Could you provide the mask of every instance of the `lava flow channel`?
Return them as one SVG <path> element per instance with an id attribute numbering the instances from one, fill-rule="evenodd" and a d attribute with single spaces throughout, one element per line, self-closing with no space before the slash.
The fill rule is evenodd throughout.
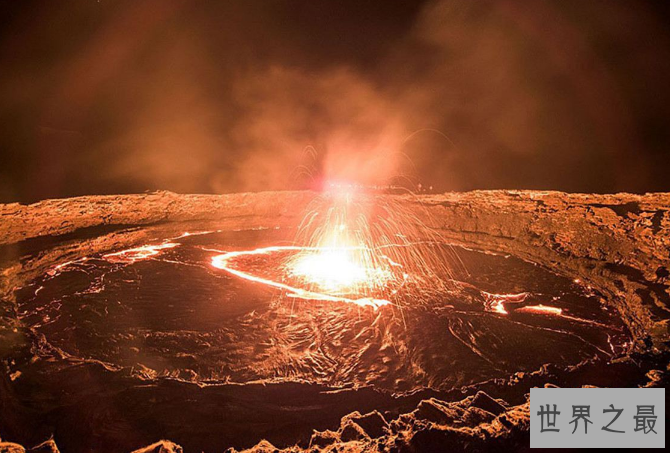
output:
<path id="1" fill-rule="evenodd" d="M 385 289 L 395 280 L 394 273 L 387 267 L 368 267 L 356 257 L 365 251 L 358 247 L 340 247 L 334 248 L 318 247 L 273 246 L 247 251 L 234 251 L 214 256 L 211 263 L 213 267 L 223 270 L 238 277 L 254 282 L 281 289 L 287 292 L 287 296 L 301 299 L 351 303 L 361 306 L 368 306 L 376 309 L 391 303 L 388 299 L 368 296 L 357 297 L 358 294 L 372 290 L 381 291 Z M 244 268 L 244 258 L 257 257 L 269 257 L 273 254 L 287 254 L 294 254 L 293 258 L 285 262 L 283 269 L 285 276 L 284 280 L 291 280 L 291 284 L 255 274 L 252 269 Z M 296 287 L 299 281 L 306 284 L 310 289 Z M 389 266 L 399 266 L 387 258 Z"/>

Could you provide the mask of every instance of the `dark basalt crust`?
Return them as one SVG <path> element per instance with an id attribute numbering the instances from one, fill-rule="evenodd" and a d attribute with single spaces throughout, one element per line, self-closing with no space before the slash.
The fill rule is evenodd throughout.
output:
<path id="1" fill-rule="evenodd" d="M 551 385 L 572 387 L 586 385 L 617 387 L 667 386 L 670 306 L 670 194 L 633 195 L 629 194 L 601 195 L 527 191 L 479 191 L 417 196 L 386 195 L 409 205 L 423 220 L 455 244 L 518 256 L 590 285 L 616 307 L 633 335 L 634 344 L 627 355 L 607 363 L 592 360 L 563 370 L 549 365 L 542 369 L 447 392 L 422 391 L 409 395 L 393 395 L 372 389 L 299 388 L 295 392 L 307 392 L 314 403 L 314 426 L 300 426 L 300 419 L 286 419 L 302 440 L 284 451 L 434 451 L 452 448 L 491 451 L 527 447 L 528 415 L 527 395 L 529 387 Z M 58 451 L 54 442 L 46 442 L 50 432 L 31 426 L 31 408 L 22 406 L 12 382 L 10 361 L 36 353 L 40 346 L 15 319 L 13 289 L 41 274 L 54 265 L 85 253 L 97 253 L 148 242 L 169 227 L 181 232 L 186 221 L 210 222 L 220 228 L 269 228 L 296 225 L 306 205 L 318 195 L 312 192 L 275 192 L 222 195 L 181 195 L 165 192 L 136 195 L 98 196 L 46 201 L 27 206 L 16 204 L 0 205 L 0 359 L 0 436 L 35 448 L 25 449 L 20 445 L 0 441 L 0 451 Z M 26 373 L 21 379 L 51 379 L 64 390 L 97 373 L 112 375 L 113 388 L 91 389 L 91 395 L 119 393 L 114 398 L 133 398 L 125 389 L 128 377 L 99 363 L 81 362 L 43 372 Z M 155 394 L 157 401 L 168 388 L 205 404 L 227 396 L 220 387 L 147 377 L 141 391 Z M 339 424 L 317 407 L 326 407 L 332 392 L 348 392 L 343 400 L 366 401 L 366 409 L 344 416 Z M 159 413 L 178 414 L 178 400 L 152 407 L 136 407 L 150 417 Z M 180 446 L 166 440 L 136 451 L 149 452 L 182 451 Z M 271 385 L 256 395 L 277 399 L 291 397 Z M 271 432 L 265 437 L 279 445 L 288 445 L 280 433 Z M 71 244 L 65 240 L 73 231 L 90 239 Z M 250 451 L 278 451 L 266 440 Z M 129 439 L 128 444 L 108 450 L 129 451 L 140 445 Z M 102 423 L 100 432 L 113 432 L 116 427 Z M 275 413 L 258 422 L 271 424 Z M 231 420 L 229 430 L 244 429 Z"/>

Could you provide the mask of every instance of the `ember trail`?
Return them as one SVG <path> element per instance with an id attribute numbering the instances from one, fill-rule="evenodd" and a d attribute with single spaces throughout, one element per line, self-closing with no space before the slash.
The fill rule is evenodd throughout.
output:
<path id="1" fill-rule="evenodd" d="M 212 265 L 244 279 L 285 290 L 288 296 L 294 298 L 353 303 L 362 306 L 378 307 L 398 303 L 392 301 L 402 288 L 405 296 L 420 302 L 429 291 L 425 288 L 446 288 L 451 280 L 450 258 L 443 247 L 435 247 L 443 241 L 413 213 L 380 197 L 348 188 L 344 190 L 339 187 L 324 194 L 311 204 L 304 216 L 292 246 L 274 246 L 245 251 L 238 251 L 221 254 L 212 258 Z M 260 256 L 274 260 L 279 257 L 278 273 L 271 275 L 252 269 L 254 260 Z"/>

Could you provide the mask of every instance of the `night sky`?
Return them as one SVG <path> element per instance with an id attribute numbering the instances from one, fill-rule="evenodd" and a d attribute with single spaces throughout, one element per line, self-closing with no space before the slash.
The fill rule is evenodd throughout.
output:
<path id="1" fill-rule="evenodd" d="M 0 203 L 92 194 L 129 193 L 163 189 L 186 193 L 216 193 L 317 187 L 325 181 L 431 187 L 436 191 L 486 189 L 541 189 L 577 192 L 670 191 L 670 3 L 662 1 L 465 1 L 342 1 L 262 0 L 216 1 L 122 1 L 100 0 L 46 1 L 0 1 Z"/>

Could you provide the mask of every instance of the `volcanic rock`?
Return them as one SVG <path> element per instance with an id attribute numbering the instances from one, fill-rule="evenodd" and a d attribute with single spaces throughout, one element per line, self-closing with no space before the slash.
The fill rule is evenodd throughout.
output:
<path id="1" fill-rule="evenodd" d="M 162 440 L 143 448 L 134 451 L 131 453 L 183 453 L 183 449 L 178 445 L 172 442 L 164 440 Z"/>
<path id="2" fill-rule="evenodd" d="M 499 400 L 495 400 L 483 391 L 479 391 L 474 397 L 470 403 L 470 407 L 474 407 L 482 409 L 495 415 L 498 415 L 505 412 L 506 408 Z"/>
<path id="3" fill-rule="evenodd" d="M 366 435 L 372 438 L 382 437 L 388 427 L 388 423 L 378 411 L 373 411 L 362 416 L 357 412 L 355 412 L 346 417 L 346 418 L 360 427 Z"/>
<path id="4" fill-rule="evenodd" d="M 490 412 L 484 410 L 477 407 L 469 407 L 464 413 L 460 419 L 460 423 L 466 426 L 473 427 L 477 426 L 481 424 L 489 422 L 495 418 L 495 415 Z"/>
<path id="5" fill-rule="evenodd" d="M 320 432 L 315 430 L 310 440 L 309 447 L 324 447 L 332 444 L 339 441 L 339 433 L 329 430 Z"/>
<path id="6" fill-rule="evenodd" d="M 458 411 L 433 398 L 421 401 L 415 413 L 416 418 L 429 421 L 438 424 L 450 424 L 459 419 L 460 415 Z"/>
<path id="7" fill-rule="evenodd" d="M 26 451 L 24 447 L 18 444 L 9 442 L 4 442 L 0 441 L 0 453 L 26 453 Z"/>
<path id="8" fill-rule="evenodd" d="M 340 429 L 339 434 L 340 440 L 344 442 L 352 441 L 365 440 L 369 439 L 369 437 L 361 427 L 357 424 L 348 419 L 345 419 Z"/>
<path id="9" fill-rule="evenodd" d="M 28 453 L 61 453 L 57 446 L 53 439 L 50 439 L 28 450 Z M 169 453 L 168 451 L 164 453 Z"/>

